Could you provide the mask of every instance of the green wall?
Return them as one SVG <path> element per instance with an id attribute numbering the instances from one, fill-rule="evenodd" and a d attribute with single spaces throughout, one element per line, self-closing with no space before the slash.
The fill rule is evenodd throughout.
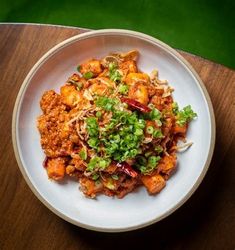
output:
<path id="1" fill-rule="evenodd" d="M 45 0 L 38 1 L 28 0 L 20 0 L 12 1 L 0 0 L 0 22 L 27 22 L 69 25 L 94 29 L 107 28 L 119 28 L 130 29 L 143 32 L 153 36 L 165 42 L 175 48 L 181 49 L 233 68 L 235 68 L 235 0 L 225 0 L 221 1 L 203 0 L 194 1 L 190 0 L 175 1 L 171 0 L 142 0 L 138 1 L 116 0 L 109 1 L 101 0 L 85 0 L 81 1 L 77 0 L 68 1 L 62 0 L 53 1 Z"/>

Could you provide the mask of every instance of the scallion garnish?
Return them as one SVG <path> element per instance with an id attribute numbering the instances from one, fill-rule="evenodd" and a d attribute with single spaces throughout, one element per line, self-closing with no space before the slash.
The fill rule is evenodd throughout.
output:
<path id="1" fill-rule="evenodd" d="M 84 72 L 83 77 L 88 80 L 89 79 L 93 77 L 95 75 L 90 71 L 85 73 Z"/>

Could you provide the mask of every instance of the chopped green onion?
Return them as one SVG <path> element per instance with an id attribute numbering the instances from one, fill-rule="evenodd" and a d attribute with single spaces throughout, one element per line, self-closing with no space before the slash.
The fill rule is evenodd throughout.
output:
<path id="1" fill-rule="evenodd" d="M 145 117 L 140 115 L 138 112 L 134 111 L 130 112 L 130 111 L 123 110 L 123 106 L 118 99 L 101 96 L 95 100 L 96 106 L 106 111 L 109 111 L 112 115 L 108 123 L 104 127 L 99 127 L 97 116 L 99 118 L 102 111 L 96 112 L 96 117 L 90 117 L 85 120 L 87 125 L 87 129 L 89 137 L 88 140 L 88 145 L 92 148 L 98 150 L 96 151 L 102 150 L 103 156 L 119 162 L 125 161 L 128 159 L 132 159 L 142 153 L 140 146 L 144 136 L 144 130 L 146 127 Z M 152 125 L 147 127 L 148 132 L 160 137 L 162 135 L 160 131 L 156 131 Z M 157 110 L 153 109 L 151 118 L 161 117 L 161 113 Z M 100 165 L 98 163 L 99 169 L 105 165 L 101 160 Z M 148 157 L 154 153 L 152 152 L 146 156 Z M 99 148 L 99 145 L 102 145 L 102 148 Z"/>
<path id="2" fill-rule="evenodd" d="M 87 167 L 87 171 L 93 171 L 95 170 L 102 169 L 102 170 L 110 165 L 111 161 L 111 160 L 107 158 L 108 159 L 105 159 L 97 156 L 93 158 L 92 158 L 88 164 Z"/>
<path id="3" fill-rule="evenodd" d="M 112 117 L 109 123 L 102 129 L 100 141 L 104 147 L 104 150 L 107 156 L 111 157 L 115 160 L 121 162 L 133 158 L 140 153 L 139 147 L 141 141 L 143 137 L 143 130 L 145 127 L 145 121 L 142 119 L 138 119 L 138 114 L 135 112 L 130 113 L 126 111 L 117 110 L 114 105 L 112 112 Z"/>
<path id="4" fill-rule="evenodd" d="M 137 128 L 134 133 L 134 134 L 138 136 L 143 135 L 143 130 L 139 128 Z"/>
<path id="5" fill-rule="evenodd" d="M 87 158 L 87 153 L 85 149 L 83 149 L 79 152 L 79 156 L 80 156 L 82 160 L 86 160 Z"/>
<path id="6" fill-rule="evenodd" d="M 96 116 L 97 118 L 101 118 L 102 116 L 102 115 L 101 111 L 97 111 L 96 114 Z"/>
<path id="7" fill-rule="evenodd" d="M 148 126 L 147 129 L 146 129 L 148 134 L 152 134 L 154 132 L 154 128 L 152 126 Z"/>
<path id="8" fill-rule="evenodd" d="M 153 137 L 158 138 L 162 138 L 163 136 L 163 135 L 161 131 L 162 130 L 156 129 L 153 131 Z"/>
<path id="9" fill-rule="evenodd" d="M 114 63 L 110 63 L 109 66 L 109 74 L 110 80 L 111 80 L 118 83 L 121 81 L 121 77 L 122 77 L 118 70 L 117 69 L 117 65 Z"/>
<path id="10" fill-rule="evenodd" d="M 90 71 L 83 74 L 83 76 L 84 78 L 88 80 L 88 79 L 92 78 L 94 74 Z"/>
<path id="11" fill-rule="evenodd" d="M 92 175 L 92 179 L 95 181 L 97 181 L 99 178 L 100 177 L 99 174 L 96 173 Z"/>
<path id="12" fill-rule="evenodd" d="M 141 172 L 142 174 L 143 172 L 143 174 L 148 172 L 147 169 L 147 167 L 142 165 L 143 166 L 140 166 L 138 167 Z"/>
<path id="13" fill-rule="evenodd" d="M 100 98 L 99 96 L 95 102 L 96 106 L 102 108 L 107 111 L 110 111 L 114 109 L 115 105 L 117 105 L 119 102 L 119 100 L 114 98 L 114 99 L 109 98 L 104 96 L 100 96 Z"/>
<path id="14" fill-rule="evenodd" d="M 118 175 L 113 174 L 111 177 L 115 180 L 118 180 L 119 179 Z"/>
<path id="15" fill-rule="evenodd" d="M 93 148 L 98 149 L 99 140 L 96 138 L 92 137 L 87 141 L 89 142 L 87 142 L 90 147 Z"/>
<path id="16" fill-rule="evenodd" d="M 78 65 L 77 67 L 77 71 L 80 72 L 81 68 L 81 65 Z"/>
<path id="17" fill-rule="evenodd" d="M 158 156 L 150 156 L 148 159 L 148 165 L 151 167 L 155 167 L 157 163 L 160 159 L 160 157 Z"/>
<path id="18" fill-rule="evenodd" d="M 119 93 L 123 95 L 127 94 L 129 89 L 128 85 L 124 84 L 120 84 L 118 88 Z"/>
<path id="19" fill-rule="evenodd" d="M 87 125 L 87 128 L 89 136 L 98 136 L 99 132 L 99 129 L 97 119 L 94 117 L 90 117 L 85 120 Z"/>
<path id="20" fill-rule="evenodd" d="M 177 102 L 173 102 L 172 105 L 172 111 L 176 116 L 179 110 L 179 107 Z"/>
<path id="21" fill-rule="evenodd" d="M 146 165 L 147 163 L 147 159 L 146 158 L 142 156 L 138 156 L 136 160 L 137 160 L 138 164 L 142 165 Z"/>
<path id="22" fill-rule="evenodd" d="M 87 166 L 87 170 L 90 171 L 94 171 L 96 167 L 97 169 L 98 165 L 97 165 L 100 159 L 100 157 L 95 157 L 93 158 L 89 161 L 89 162 Z"/>
<path id="23" fill-rule="evenodd" d="M 150 151 L 145 153 L 145 157 L 150 157 L 148 156 L 152 155 L 152 152 Z"/>
<path id="24" fill-rule="evenodd" d="M 140 170 L 142 174 L 148 174 L 152 172 L 157 167 L 158 163 L 161 158 L 160 156 L 152 156 L 148 157 L 147 165 L 146 163 L 142 164 L 137 164 L 136 167 Z"/>
<path id="25" fill-rule="evenodd" d="M 150 119 L 153 120 L 160 120 L 161 118 L 161 113 L 158 109 L 154 108 L 153 108 L 149 114 Z"/>
<path id="26" fill-rule="evenodd" d="M 176 124 L 180 125 L 178 126 L 183 126 L 188 122 L 195 118 L 196 116 L 197 118 L 197 115 L 192 109 L 190 105 L 187 106 L 182 109 L 182 110 L 177 113 L 176 118 Z"/>
<path id="27" fill-rule="evenodd" d="M 112 71 L 116 69 L 117 68 L 117 64 L 113 62 L 111 62 L 110 64 L 109 62 L 108 68 L 109 66 L 109 71 Z"/>
<path id="28" fill-rule="evenodd" d="M 157 154 L 160 154 L 163 150 L 162 146 L 159 145 L 154 148 L 154 149 Z"/>

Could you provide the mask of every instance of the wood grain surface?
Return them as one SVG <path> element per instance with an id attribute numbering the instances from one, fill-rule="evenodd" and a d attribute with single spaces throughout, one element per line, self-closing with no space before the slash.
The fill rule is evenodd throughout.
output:
<path id="1" fill-rule="evenodd" d="M 0 24 L 0 160 L 1 164 L 0 171 L 0 249 L 143 249 L 235 249 L 235 106 L 235 72 L 225 67 L 187 53 L 179 51 L 193 66 L 204 82 L 211 98 L 214 107 L 217 129 L 215 152 L 208 172 L 202 183 L 192 197 L 179 209 L 171 215 L 158 223 L 143 229 L 131 232 L 110 234 L 89 231 L 70 224 L 56 216 L 41 203 L 30 190 L 22 176 L 15 160 L 11 139 L 11 122 L 14 103 L 20 87 L 26 75 L 37 60 L 47 51 L 56 44 L 65 39 L 85 31 L 77 28 L 37 25 L 20 25 Z"/>

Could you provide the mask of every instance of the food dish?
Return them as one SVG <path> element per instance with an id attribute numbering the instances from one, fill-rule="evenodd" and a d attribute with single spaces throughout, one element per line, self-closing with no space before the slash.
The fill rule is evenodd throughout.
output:
<path id="1" fill-rule="evenodd" d="M 36 63 L 27 76 L 19 92 L 15 105 L 12 122 L 12 135 L 14 150 L 19 167 L 30 188 L 35 194 L 49 209 L 62 218 L 76 225 L 93 230 L 111 232 L 116 232 L 132 230 L 152 224 L 166 217 L 182 205 L 195 191 L 205 175 L 210 163 L 214 147 L 215 137 L 215 124 L 213 110 L 208 94 L 201 80 L 188 62 L 173 49 L 156 39 L 141 33 L 123 30 L 101 30 L 89 32 L 72 37 L 57 45 L 49 51 Z M 41 163 L 45 157 L 40 144 L 40 139 L 35 120 L 42 113 L 38 104 L 44 92 L 50 87 L 58 92 L 61 85 L 63 85 L 69 75 L 72 75 L 78 63 L 92 57 L 101 58 L 111 51 L 127 51 L 134 48 L 141 52 L 141 57 L 138 64 L 141 71 L 149 73 L 156 67 L 159 71 L 162 79 L 167 79 L 174 90 L 174 98 L 182 108 L 190 103 L 194 110 L 198 115 L 198 119 L 190 125 L 187 135 L 188 141 L 194 141 L 193 147 L 185 153 L 178 155 L 178 171 L 168 180 L 164 191 L 155 196 L 149 196 L 144 188 L 140 188 L 129 194 L 122 200 L 101 195 L 94 199 L 86 199 L 82 193 L 77 191 L 77 182 L 65 180 L 61 183 L 48 181 L 46 171 L 42 171 Z"/>
<path id="2" fill-rule="evenodd" d="M 116 196 L 121 199 L 140 185 L 144 185 L 150 195 L 158 193 L 166 186 L 166 182 L 176 167 L 177 156 L 176 154 L 179 149 L 177 145 L 178 140 L 186 141 L 186 133 L 190 121 L 197 116 L 189 105 L 180 110 L 177 103 L 173 99 L 172 95 L 173 89 L 168 84 L 166 80 L 159 80 L 157 70 L 152 71 L 150 75 L 139 71 L 137 61 L 139 53 L 136 49 L 125 53 L 112 53 L 101 59 L 90 59 L 80 64 L 77 68 L 78 72 L 69 77 L 65 84 L 61 86 L 59 95 L 53 90 L 49 90 L 44 93 L 40 101 L 40 105 L 43 112 L 37 119 L 39 131 L 41 135 L 41 144 L 46 156 L 44 164 L 49 178 L 60 182 L 67 176 L 74 177 L 80 184 L 80 189 L 87 197 L 95 198 L 97 194 L 103 193 L 108 196 Z M 187 142 L 186 147 L 193 144 Z"/>

